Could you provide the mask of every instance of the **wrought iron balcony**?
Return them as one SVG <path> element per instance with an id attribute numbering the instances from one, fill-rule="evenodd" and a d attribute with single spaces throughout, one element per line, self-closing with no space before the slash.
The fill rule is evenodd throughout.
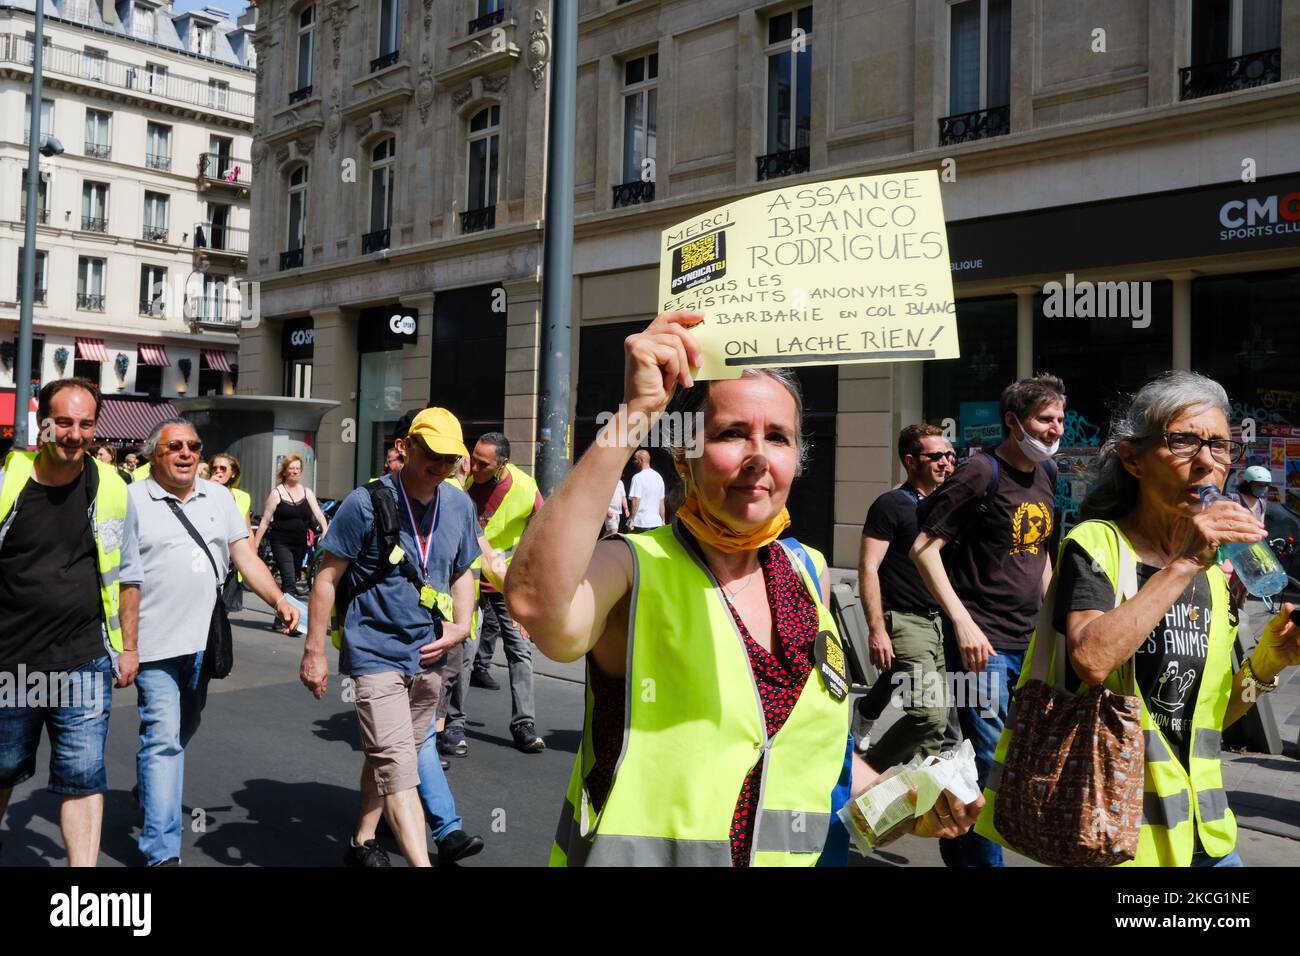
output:
<path id="1" fill-rule="evenodd" d="M 400 51 L 395 50 L 372 60 L 370 64 L 370 72 L 376 72 L 380 70 L 394 65 L 399 61 Z"/>
<path id="2" fill-rule="evenodd" d="M 151 169 L 163 171 L 170 171 L 171 159 L 169 154 L 160 154 L 146 153 L 146 166 Z"/>
<path id="3" fill-rule="evenodd" d="M 246 160 L 217 153 L 204 152 L 199 155 L 198 165 L 200 177 L 210 183 L 241 187 L 248 187 L 251 182 L 251 163 Z"/>
<path id="4" fill-rule="evenodd" d="M 90 231 L 103 233 L 107 231 L 107 219 L 95 217 L 83 216 L 81 222 L 81 227 L 83 231 Z"/>
<path id="5" fill-rule="evenodd" d="M 280 271 L 286 271 L 292 269 L 303 267 L 304 253 L 302 248 L 298 248 L 285 251 L 280 253 Z"/>
<path id="6" fill-rule="evenodd" d="M 312 94 L 314 86 L 311 83 L 290 93 L 289 100 L 290 105 L 307 100 Z"/>
<path id="7" fill-rule="evenodd" d="M 49 211 L 48 207 L 38 205 L 36 220 L 37 224 L 48 225 L 49 221 Z M 26 203 L 24 198 L 20 205 L 20 221 L 26 221 Z"/>
<path id="8" fill-rule="evenodd" d="M 109 158 L 111 154 L 111 146 L 108 144 L 95 143 L 87 141 L 85 144 L 84 155 L 88 157 L 99 158 Z"/>
<path id="9" fill-rule="evenodd" d="M 162 315 L 166 308 L 165 303 L 160 296 L 158 299 L 141 299 L 139 305 L 139 314 L 151 316 L 158 315 Z M 155 307 L 159 310 L 155 314 Z"/>
<path id="10" fill-rule="evenodd" d="M 794 149 L 778 151 L 770 154 L 756 157 L 757 179 L 761 181 L 805 172 L 809 170 L 810 152 L 808 146 Z"/>
<path id="11" fill-rule="evenodd" d="M 636 180 L 611 187 L 612 188 L 614 208 L 652 202 L 655 198 L 655 181 L 648 181 Z"/>
<path id="12" fill-rule="evenodd" d="M 104 310 L 104 294 L 91 294 L 77 293 L 77 308 L 85 310 L 100 311 Z"/>
<path id="13" fill-rule="evenodd" d="M 461 214 L 461 230 L 462 234 L 487 230 L 495 227 L 495 205 L 466 211 Z"/>
<path id="14" fill-rule="evenodd" d="M 142 230 L 142 237 L 145 241 L 160 242 L 166 242 L 168 237 L 168 229 L 164 227 L 149 225 L 145 225 Z"/>
<path id="15" fill-rule="evenodd" d="M 195 249 L 201 249 L 211 254 L 221 254 L 242 257 L 247 256 L 249 245 L 249 230 L 231 227 L 222 223 L 200 222 L 195 224 L 193 241 Z"/>
<path id="16" fill-rule="evenodd" d="M 1251 53 L 1221 61 L 1194 65 L 1179 69 L 1180 89 L 1180 99 L 1186 100 L 1280 82 L 1281 78 L 1281 48 Z"/>
<path id="17" fill-rule="evenodd" d="M 218 293 L 186 297 L 185 315 L 192 322 L 198 325 L 226 328 L 238 328 L 241 322 L 240 301 L 228 289 Z"/>
<path id="18" fill-rule="evenodd" d="M 1010 133 L 1010 105 L 1003 105 L 944 117 L 939 120 L 940 134 L 939 139 L 940 145 L 948 145 L 1004 135 Z"/>
<path id="19" fill-rule="evenodd" d="M 362 234 L 362 254 L 377 252 L 389 248 L 390 242 L 390 229 L 386 228 Z"/>
<path id="20" fill-rule="evenodd" d="M 468 34 L 471 35 L 481 31 L 486 30 L 503 22 L 505 15 L 505 10 L 503 8 L 498 10 L 492 11 L 481 16 L 470 20 L 468 24 Z"/>

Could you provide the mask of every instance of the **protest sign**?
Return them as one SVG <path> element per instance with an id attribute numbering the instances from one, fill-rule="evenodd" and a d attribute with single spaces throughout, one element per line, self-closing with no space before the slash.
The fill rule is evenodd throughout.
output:
<path id="1" fill-rule="evenodd" d="M 659 311 L 699 311 L 705 321 L 692 329 L 705 355 L 696 380 L 736 378 L 745 368 L 954 358 L 959 355 L 949 257 L 937 171 L 925 170 L 785 187 L 744 199 L 691 218 L 662 233 Z"/>

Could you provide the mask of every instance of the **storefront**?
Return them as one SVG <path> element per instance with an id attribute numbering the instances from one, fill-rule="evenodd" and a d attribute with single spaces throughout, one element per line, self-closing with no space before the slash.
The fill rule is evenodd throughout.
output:
<path id="1" fill-rule="evenodd" d="M 1230 394 L 1234 429 L 1253 419 L 1257 434 L 1248 459 L 1272 467 L 1276 484 L 1289 488 L 1292 508 L 1300 504 L 1300 396 L 1293 367 L 1300 354 L 1300 175 L 1290 175 L 949 224 L 961 352 L 959 359 L 923 363 L 922 402 L 925 420 L 946 428 L 963 455 L 1001 440 L 998 400 L 1004 386 L 1024 373 L 1049 372 L 1064 379 L 1068 402 L 1057 502 L 1066 525 L 1072 524 L 1093 477 L 1097 455 L 1107 435 L 1112 408 L 1153 377 L 1170 368 L 1191 368 L 1218 380 Z M 963 297 L 962 289 L 1000 287 L 1006 293 Z"/>
<path id="2" fill-rule="evenodd" d="M 364 309 L 359 313 L 357 325 L 358 376 L 356 430 L 356 485 L 360 486 L 381 473 L 386 449 L 392 442 L 395 422 L 401 417 L 403 404 L 403 346 L 416 343 L 417 337 L 418 313 L 395 302 L 387 305 Z"/>
<path id="3" fill-rule="evenodd" d="M 315 332 L 312 318 L 308 317 L 284 320 L 281 335 L 281 357 L 283 361 L 283 381 L 282 394 L 287 397 L 311 398 Z"/>

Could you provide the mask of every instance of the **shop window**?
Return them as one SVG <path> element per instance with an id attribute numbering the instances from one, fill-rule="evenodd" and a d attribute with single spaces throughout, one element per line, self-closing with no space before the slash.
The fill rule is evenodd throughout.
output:
<path id="1" fill-rule="evenodd" d="M 101 382 L 101 363 L 94 361 L 76 359 L 73 364 L 73 376 L 87 379 L 97 384 Z"/>
<path id="2" fill-rule="evenodd" d="M 957 301 L 957 320 L 960 358 L 923 362 L 923 408 L 926 421 L 941 427 L 950 427 L 954 446 L 962 456 L 971 449 L 998 444 L 1002 434 L 998 410 L 1002 390 L 1015 379 L 1017 364 L 1017 304 L 1014 296 Z"/>
<path id="3" fill-rule="evenodd" d="M 163 385 L 163 367 L 159 366 L 147 365 L 137 362 L 136 367 L 135 393 L 146 393 L 155 397 L 160 396 Z"/>
<path id="4" fill-rule="evenodd" d="M 435 298 L 430 403 L 450 409 L 460 419 L 467 443 L 472 445 L 477 436 L 487 431 L 504 431 L 504 398 L 506 387 L 506 300 L 504 289 L 490 285 L 439 293 Z"/>
<path id="5" fill-rule="evenodd" d="M 1231 422 L 1235 429 L 1246 428 L 1244 438 L 1252 438 L 1245 457 L 1235 468 L 1256 464 L 1269 468 L 1274 482 L 1290 509 L 1300 512 L 1300 389 L 1296 375 L 1296 362 L 1300 352 L 1300 270 L 1198 279 L 1192 283 L 1192 369 L 1217 380 L 1226 389 L 1231 405 Z"/>

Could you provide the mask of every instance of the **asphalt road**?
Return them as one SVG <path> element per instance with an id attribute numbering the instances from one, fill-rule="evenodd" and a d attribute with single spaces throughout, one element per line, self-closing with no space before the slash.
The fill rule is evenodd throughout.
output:
<path id="1" fill-rule="evenodd" d="M 187 750 L 184 802 L 187 817 L 182 856 L 185 866 L 340 866 L 355 820 L 361 762 L 353 705 L 343 702 L 340 679 L 334 673 L 325 699 L 317 702 L 297 679 L 302 640 L 270 631 L 271 614 L 257 598 L 246 593 L 247 610 L 235 615 L 236 667 L 230 678 L 212 683 L 202 724 Z M 536 656 L 537 729 L 549 748 L 536 756 L 515 751 L 509 736 L 510 699 L 505 668 L 500 662 L 493 670 L 503 688 L 497 691 L 470 690 L 469 757 L 452 759 L 448 777 L 467 831 L 483 836 L 485 851 L 462 866 L 545 866 L 580 736 L 583 690 L 581 664 L 558 664 Z M 108 778 L 100 866 L 141 866 L 137 845 L 139 814 L 131 797 L 139 735 L 133 688 L 114 693 L 108 748 Z M 45 791 L 49 750 L 43 741 L 35 777 L 16 788 L 0 832 L 0 866 L 62 866 L 65 858 L 58 828 L 59 799 Z M 1294 865 L 1300 861 L 1300 842 L 1242 828 L 1237 848 L 1249 866 Z M 851 866 L 942 866 L 937 842 L 908 836 L 867 859 L 850 854 Z M 394 865 L 403 865 L 394 841 L 386 840 Z M 1009 866 L 1038 865 L 1008 852 Z M 882 733 L 892 718 L 889 707 L 875 730 Z"/>

